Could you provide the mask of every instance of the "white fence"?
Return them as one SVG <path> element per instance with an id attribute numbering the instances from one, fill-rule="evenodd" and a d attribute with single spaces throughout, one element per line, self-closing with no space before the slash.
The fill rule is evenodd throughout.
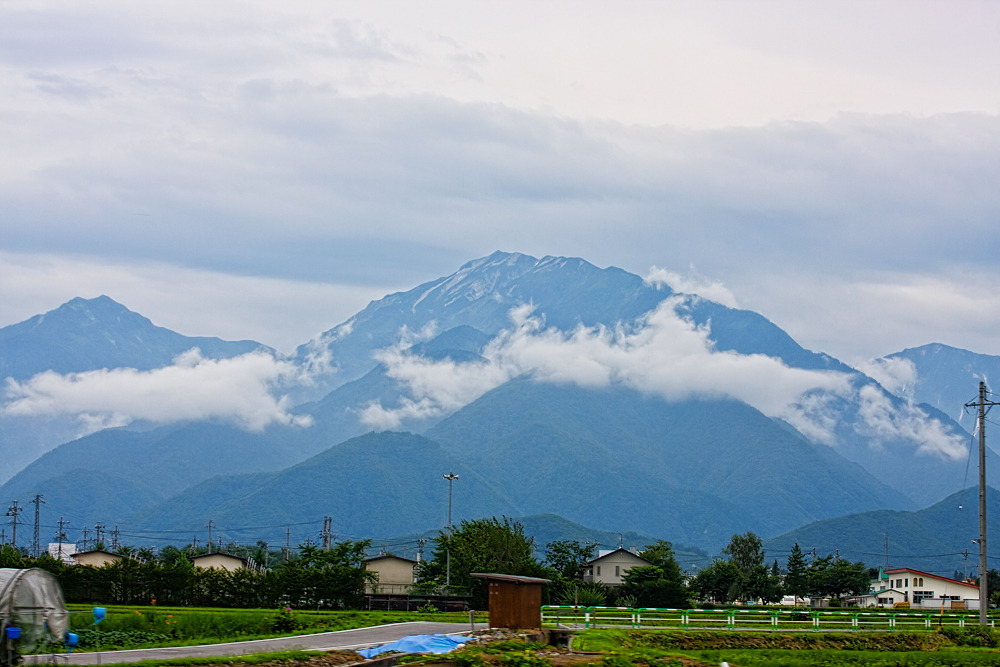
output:
<path id="1" fill-rule="evenodd" d="M 793 630 L 826 631 L 893 630 L 935 630 L 940 627 L 961 628 L 978 624 L 978 614 L 954 613 L 925 614 L 910 612 L 839 611 L 802 609 L 682 609 L 603 607 L 542 606 L 542 626 L 583 629 L 624 627 L 634 629 L 704 629 L 788 631 Z M 994 628 L 994 618 L 988 618 L 989 626 Z"/>

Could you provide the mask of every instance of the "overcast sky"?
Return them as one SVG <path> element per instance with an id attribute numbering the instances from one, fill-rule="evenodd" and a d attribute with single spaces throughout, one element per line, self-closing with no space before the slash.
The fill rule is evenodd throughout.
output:
<path id="1" fill-rule="evenodd" d="M 582 257 L 595 264 L 670 277 L 686 289 L 717 295 L 768 316 L 805 346 L 852 362 L 933 341 L 1000 355 L 1000 2 L 791 2 L 377 2 L 172 2 L 4 0 L 0 16 L 0 326 L 13 324 L 76 297 L 106 294 L 159 324 L 188 335 L 252 338 L 286 351 L 346 319 L 373 299 L 451 273 L 466 261 L 499 250 Z"/>

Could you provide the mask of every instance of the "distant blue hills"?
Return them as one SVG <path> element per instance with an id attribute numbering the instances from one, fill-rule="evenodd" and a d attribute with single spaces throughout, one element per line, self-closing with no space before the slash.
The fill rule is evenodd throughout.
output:
<path id="1" fill-rule="evenodd" d="M 447 489 L 440 475 L 452 469 L 461 476 L 454 486 L 454 520 L 494 515 L 550 517 L 603 534 L 628 533 L 673 541 L 696 553 L 715 553 L 734 534 L 751 530 L 769 539 L 838 519 L 877 511 L 916 512 L 968 486 L 968 456 L 935 456 L 924 433 L 967 444 L 972 437 L 954 419 L 954 398 L 931 400 L 938 385 L 942 397 L 976 392 L 969 379 L 994 373 L 999 358 L 946 348 L 902 352 L 921 380 L 912 396 L 897 396 L 831 356 L 807 350 L 762 315 L 672 291 L 615 268 L 599 269 L 581 259 L 498 253 L 465 264 L 453 274 L 383 298 L 296 350 L 291 360 L 312 372 L 313 385 L 289 389 L 296 415 L 312 419 L 309 428 L 274 425 L 255 433 L 218 421 L 158 425 L 138 423 L 74 439 L 72 418 L 16 418 L 0 413 L 0 434 L 9 466 L 0 493 L 24 503 L 37 492 L 45 495 L 44 514 L 72 517 L 71 529 L 112 522 L 141 544 L 191 540 L 210 521 L 227 540 L 282 542 L 291 526 L 301 526 L 297 540 L 309 539 L 309 527 L 329 515 L 339 536 L 355 539 L 421 534 L 444 526 Z M 469 383 L 492 371 L 490 343 L 512 329 L 511 310 L 527 305 L 546 331 L 641 330 L 648 315 L 669 296 L 680 314 L 705 331 L 715 353 L 772 357 L 793 370 L 841 373 L 849 390 L 810 393 L 808 406 L 822 406 L 830 426 L 824 439 L 729 396 L 704 394 L 670 399 L 624 385 L 585 386 L 515 374 L 490 388 L 430 409 L 388 362 L 384 350 L 395 349 L 409 360 L 463 370 Z M 61 374 L 106 368 L 160 369 L 194 346 L 208 359 L 230 358 L 267 348 L 254 342 L 185 337 L 157 326 L 107 297 L 74 300 L 46 314 L 0 330 L 0 372 L 21 382 L 46 369 Z M 401 415 L 392 427 L 378 432 L 362 415 L 374 406 Z M 924 522 L 907 519 L 906 531 L 934 530 L 935 514 Z M 991 485 L 996 485 L 1000 471 L 988 470 Z M 882 534 L 861 536 L 881 545 Z"/>

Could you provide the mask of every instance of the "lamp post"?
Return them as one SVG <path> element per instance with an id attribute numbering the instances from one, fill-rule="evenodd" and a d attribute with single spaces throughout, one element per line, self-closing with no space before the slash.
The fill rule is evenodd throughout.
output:
<path id="1" fill-rule="evenodd" d="M 452 489 L 453 481 L 459 478 L 459 475 L 455 474 L 451 471 L 447 474 L 443 475 L 444 479 L 448 480 L 449 484 L 448 517 L 448 547 L 446 551 L 446 587 L 450 587 L 450 545 L 452 534 Z"/>

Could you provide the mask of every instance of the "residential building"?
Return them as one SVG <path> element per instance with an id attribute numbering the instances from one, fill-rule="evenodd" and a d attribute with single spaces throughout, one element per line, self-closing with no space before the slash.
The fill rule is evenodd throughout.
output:
<path id="1" fill-rule="evenodd" d="M 625 574 L 633 567 L 647 566 L 652 564 L 632 551 L 620 547 L 616 550 L 599 552 L 598 556 L 587 563 L 585 569 L 583 577 L 584 581 L 595 582 L 611 586 L 622 585 Z"/>
<path id="2" fill-rule="evenodd" d="M 366 584 L 365 594 L 387 594 L 394 595 L 407 594 L 414 581 L 414 573 L 418 561 L 389 554 L 383 554 L 365 560 L 365 569 L 376 574 L 377 582 Z"/>
<path id="3" fill-rule="evenodd" d="M 850 599 L 860 606 L 892 607 L 900 603 L 909 603 L 909 607 L 938 608 L 978 608 L 979 590 L 977 585 L 908 568 L 897 568 L 886 570 L 880 568 L 877 577 L 870 581 L 870 593 Z"/>
<path id="4" fill-rule="evenodd" d="M 217 553 L 198 555 L 190 558 L 192 564 L 196 567 L 207 569 L 223 569 L 231 572 L 237 570 L 249 568 L 249 560 L 236 556 L 218 552 Z"/>
<path id="5" fill-rule="evenodd" d="M 75 565 L 88 565 L 98 567 L 117 562 L 122 560 L 123 556 L 102 550 L 92 550 L 71 554 Z"/>
<path id="6" fill-rule="evenodd" d="M 73 554 L 78 553 L 78 548 L 77 544 L 66 542 L 57 543 L 48 543 L 47 550 L 48 554 L 55 559 L 61 561 L 67 565 L 71 565 L 75 564 Z"/>

